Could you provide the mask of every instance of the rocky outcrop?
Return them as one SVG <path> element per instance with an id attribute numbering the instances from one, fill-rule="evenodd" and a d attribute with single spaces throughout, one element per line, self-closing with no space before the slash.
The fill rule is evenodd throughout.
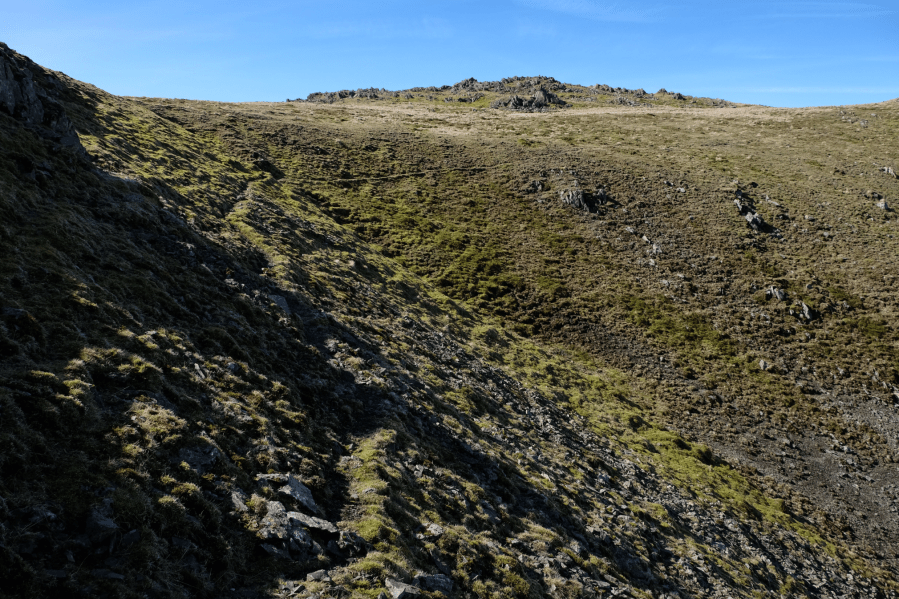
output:
<path id="1" fill-rule="evenodd" d="M 559 107 L 568 107 L 567 103 L 556 95 L 549 91 L 543 88 L 538 88 L 532 97 L 528 98 L 524 98 L 516 94 L 506 99 L 499 99 L 491 104 L 491 108 L 502 108 L 527 112 L 531 112 L 542 111 L 554 106 Z"/>
<path id="2" fill-rule="evenodd" d="M 59 79 L 36 66 L 33 62 L 9 49 L 7 45 L 0 42 L 0 110 L 30 128 L 53 140 L 63 147 L 81 148 L 79 139 L 63 107 L 54 96 L 58 96 L 63 85 Z"/>

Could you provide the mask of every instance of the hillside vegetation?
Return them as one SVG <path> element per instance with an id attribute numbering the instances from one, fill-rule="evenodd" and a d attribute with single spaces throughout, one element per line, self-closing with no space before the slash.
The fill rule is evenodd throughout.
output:
<path id="1" fill-rule="evenodd" d="M 864 106 L 776 109 L 668 93 L 563 84 L 545 76 L 392 92 L 376 90 L 314 94 L 306 101 L 235 104 L 116 96 L 40 67 L 0 43 L 0 581 L 0 595 L 14 597 L 597 597 L 897 597 L 899 560 L 899 362 L 897 301 L 899 101 Z"/>

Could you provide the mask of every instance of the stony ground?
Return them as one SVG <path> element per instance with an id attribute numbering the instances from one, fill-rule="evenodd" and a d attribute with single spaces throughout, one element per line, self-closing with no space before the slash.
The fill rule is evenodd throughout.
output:
<path id="1" fill-rule="evenodd" d="M 783 111 L 673 94 L 566 85 L 545 78 L 390 92 L 375 90 L 316 95 L 307 102 L 230 104 L 116 97 L 38 66 L 0 45 L 0 511 L 3 591 L 8 596 L 561 597 L 896 596 L 897 480 L 896 221 L 890 202 L 899 200 L 895 150 L 899 104 Z"/>

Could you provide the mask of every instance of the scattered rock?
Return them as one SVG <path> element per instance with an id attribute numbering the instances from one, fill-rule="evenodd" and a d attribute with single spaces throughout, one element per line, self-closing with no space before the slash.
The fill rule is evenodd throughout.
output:
<path id="1" fill-rule="evenodd" d="M 267 506 L 267 514 L 262 522 L 262 526 L 257 534 L 259 538 L 275 549 L 288 550 L 298 555 L 298 559 L 306 558 L 310 554 L 321 554 L 321 548 L 310 536 L 306 529 L 302 520 L 296 517 L 301 515 L 295 512 L 286 512 L 283 505 L 279 502 L 269 502 Z M 272 553 L 272 551 L 264 546 L 263 548 Z M 280 556 L 280 552 L 273 553 Z"/>
<path id="2" fill-rule="evenodd" d="M 306 579 L 307 582 L 332 582 L 327 571 L 322 569 L 311 573 L 307 574 Z"/>
<path id="3" fill-rule="evenodd" d="M 766 290 L 766 295 L 768 299 L 773 298 L 777 299 L 779 301 L 784 301 L 787 297 L 786 293 L 782 290 L 773 286 Z"/>
<path id="4" fill-rule="evenodd" d="M 92 543 L 99 544 L 109 539 L 118 529 L 118 525 L 111 519 L 111 501 L 102 507 L 94 508 L 88 517 L 86 525 L 86 532 Z"/>
<path id="5" fill-rule="evenodd" d="M 118 546 L 123 549 L 126 549 L 137 543 L 141 540 L 141 534 L 139 530 L 135 529 L 129 532 L 123 536 Z"/>
<path id="6" fill-rule="evenodd" d="M 596 201 L 582 190 L 578 189 L 574 189 L 572 190 L 560 191 L 560 198 L 562 202 L 575 208 L 587 212 L 596 212 Z"/>
<path id="7" fill-rule="evenodd" d="M 416 587 L 401 582 L 394 579 L 389 578 L 385 580 L 385 586 L 393 599 L 408 599 L 412 597 L 416 597 L 421 595 L 421 591 Z"/>
<path id="8" fill-rule="evenodd" d="M 889 208 L 888 202 L 885 200 L 881 200 L 875 204 L 876 207 L 881 209 L 882 210 L 887 211 L 891 210 Z"/>
<path id="9" fill-rule="evenodd" d="M 249 508 L 245 505 L 246 497 L 240 490 L 236 490 L 231 492 L 231 497 L 232 505 L 237 512 L 247 512 Z"/>
<path id="10" fill-rule="evenodd" d="M 800 302 L 801 314 L 802 317 L 807 320 L 811 320 L 814 319 L 814 313 L 812 309 L 807 305 L 803 302 Z"/>
<path id="11" fill-rule="evenodd" d="M 764 222 L 761 216 L 756 213 L 750 213 L 745 215 L 745 219 L 751 228 L 757 231 L 761 230 L 764 226 Z"/>
<path id="12" fill-rule="evenodd" d="M 516 94 L 511 96 L 507 100 L 499 99 L 490 104 L 492 109 L 503 108 L 528 112 L 542 111 L 552 106 L 556 106 L 565 107 L 569 106 L 566 102 L 554 94 L 541 87 L 537 89 L 531 98 L 523 98 Z"/>
<path id="13" fill-rule="evenodd" d="M 277 491 L 291 498 L 310 511 L 317 514 L 318 509 L 310 491 L 297 477 L 292 474 L 266 474 L 257 476 L 257 480 L 264 480 L 283 483 L 287 483 Z"/>
<path id="14" fill-rule="evenodd" d="M 269 299 L 282 310 L 289 315 L 291 311 L 287 302 L 286 298 L 280 295 L 269 295 Z"/>
<path id="15" fill-rule="evenodd" d="M 413 585 L 430 592 L 439 592 L 446 596 L 450 596 L 453 589 L 453 581 L 448 577 L 442 574 L 435 575 L 419 575 L 414 578 Z"/>
<path id="16" fill-rule="evenodd" d="M 290 519 L 300 523 L 308 528 L 325 531 L 329 533 L 336 534 L 339 532 L 336 526 L 329 522 L 319 518 L 313 517 L 297 512 L 289 512 L 287 515 Z"/>
<path id="17" fill-rule="evenodd" d="M 770 369 L 770 364 L 763 359 L 762 358 L 759 362 L 759 367 L 762 371 L 766 371 Z"/>
<path id="18" fill-rule="evenodd" d="M 125 576 L 108 569 L 95 569 L 91 571 L 92 575 L 98 578 L 113 580 L 125 580 Z"/>
<path id="19" fill-rule="evenodd" d="M 287 560 L 291 558 L 289 552 L 281 547 L 276 546 L 268 543 L 265 543 L 261 545 L 262 550 L 268 554 L 273 557 Z"/>
<path id="20" fill-rule="evenodd" d="M 181 461 L 187 463 L 191 468 L 201 475 L 206 473 L 215 463 L 219 458 L 221 453 L 218 449 L 213 446 L 209 445 L 204 447 L 183 448 L 179 450 L 178 457 Z"/>

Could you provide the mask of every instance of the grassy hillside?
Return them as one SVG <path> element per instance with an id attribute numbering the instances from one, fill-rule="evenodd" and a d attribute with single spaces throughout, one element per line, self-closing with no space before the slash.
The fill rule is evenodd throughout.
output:
<path id="1" fill-rule="evenodd" d="M 894 166 L 898 104 L 789 111 L 529 80 L 507 82 L 525 96 L 541 85 L 570 105 L 533 113 L 489 107 L 512 93 L 462 87 L 274 104 L 230 104 L 116 97 L 42 68 L 0 45 L 11 102 L 0 105 L 0 504 L 3 591 L 7 596 L 411 597 L 896 596 L 896 538 L 896 345 L 894 212 L 874 205 L 899 196 L 899 182 L 883 168 Z"/>

